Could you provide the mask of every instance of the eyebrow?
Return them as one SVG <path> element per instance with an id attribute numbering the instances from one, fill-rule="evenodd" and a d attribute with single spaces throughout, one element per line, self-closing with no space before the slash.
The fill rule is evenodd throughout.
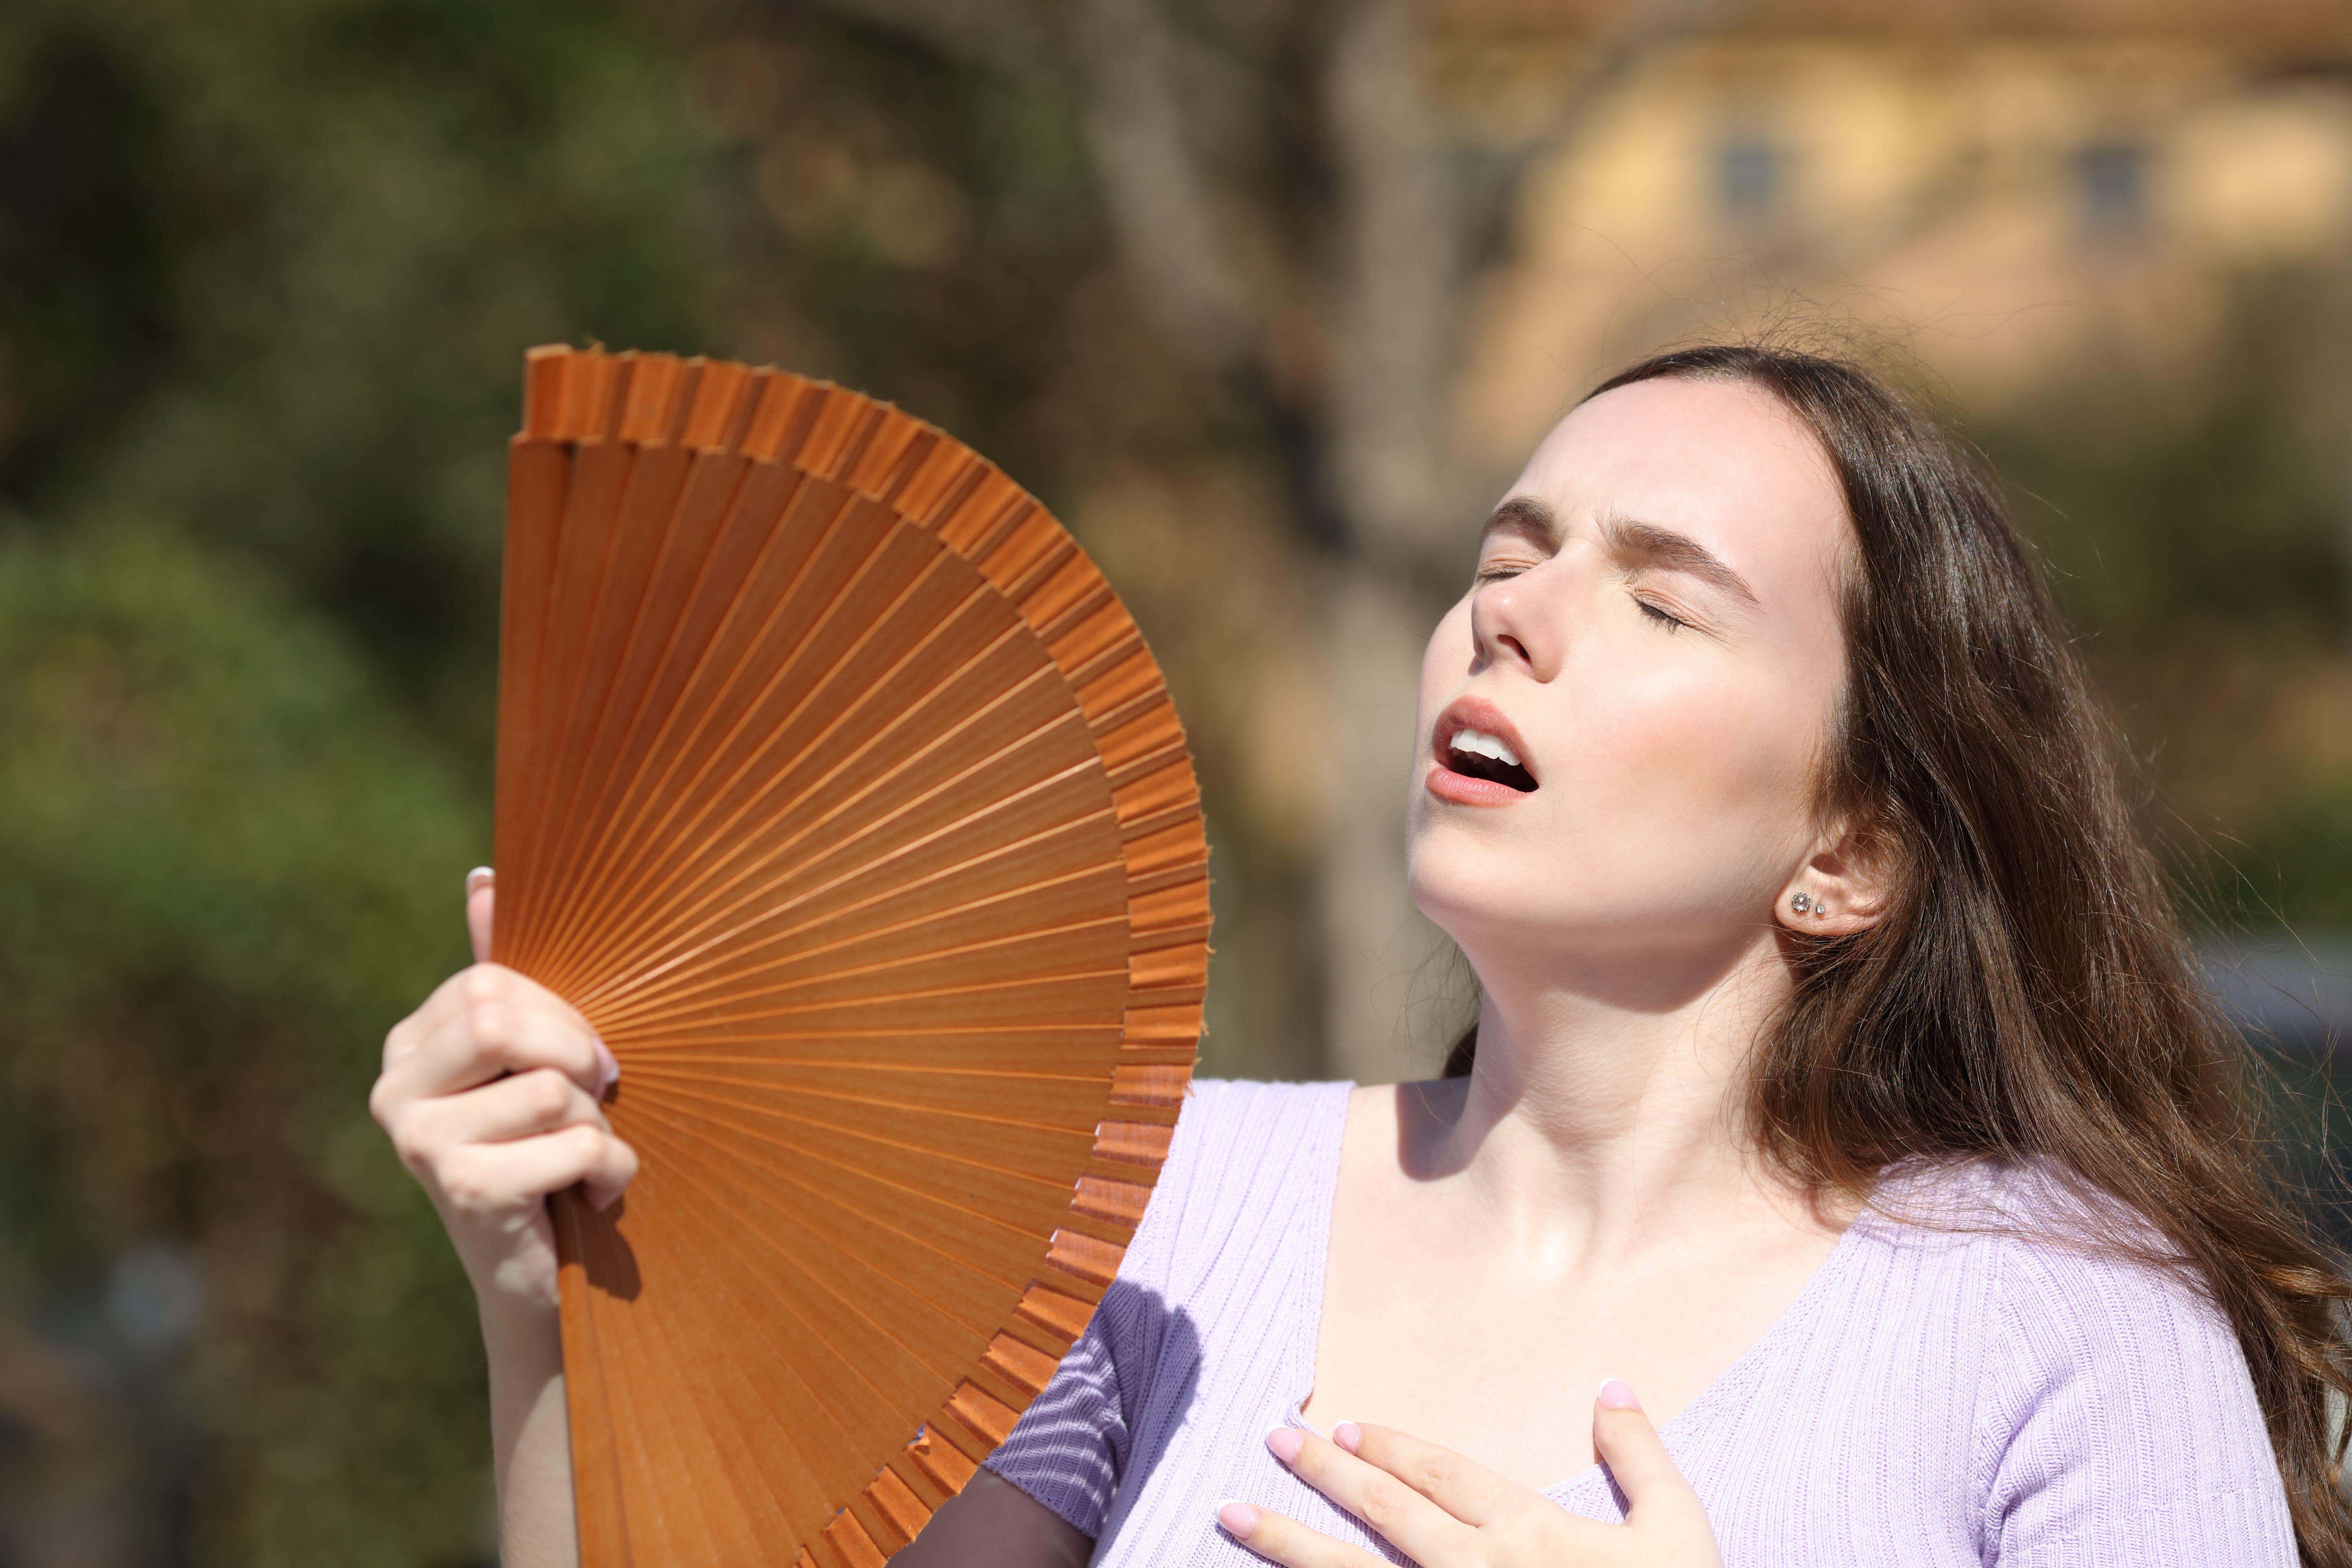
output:
<path id="1" fill-rule="evenodd" d="M 1657 565 L 1688 574 L 1720 589 L 1748 606 L 1760 608 L 1760 602 L 1748 582 L 1719 557 L 1685 534 L 1649 522 L 1612 515 L 1602 518 L 1600 531 L 1612 553 L 1622 560 Z M 1498 532 L 1518 533 L 1548 547 L 1558 548 L 1558 521 L 1550 507 L 1536 498 L 1518 496 L 1504 500 L 1486 521 L 1481 538 Z"/>

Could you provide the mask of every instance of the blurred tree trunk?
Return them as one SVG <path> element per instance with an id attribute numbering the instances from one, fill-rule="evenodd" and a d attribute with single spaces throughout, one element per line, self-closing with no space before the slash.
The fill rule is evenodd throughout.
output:
<path id="1" fill-rule="evenodd" d="M 1202 368 L 1244 386 L 1301 446 L 1291 465 L 1295 510 L 1321 553 L 1320 633 L 1329 728 L 1318 760 L 1335 773 L 1322 829 L 1318 883 L 1326 1072 L 1369 1081 L 1412 1074 L 1402 1037 L 1399 987 L 1382 983 L 1415 970 L 1443 941 L 1413 910 L 1405 887 L 1402 813 L 1411 773 L 1419 659 L 1435 606 L 1429 567 L 1462 532 L 1444 445 L 1446 395 L 1455 359 L 1459 226 L 1440 139 L 1423 100 L 1412 9 L 1406 0 L 1358 0 L 1327 20 L 1321 41 L 1320 122 L 1335 223 L 1321 252 L 1286 258 L 1297 291 L 1320 305 L 1323 375 L 1302 388 L 1279 384 L 1267 303 L 1257 303 L 1230 261 L 1236 248 L 1215 233 L 1215 212 L 1236 207 L 1232 192 L 1214 204 L 1171 82 L 1171 40 L 1153 0 L 1087 0 L 1085 51 L 1090 139 L 1129 273 L 1171 342 L 1185 346 Z M 1258 237 L 1285 230 L 1271 214 L 1239 219 Z"/>
<path id="2" fill-rule="evenodd" d="M 1273 0 L 1181 10 L 1161 0 L 1081 0 L 985 5 L 956 0 L 827 0 L 833 16 L 916 41 L 967 66 L 1072 103 L 1129 291 L 1172 356 L 1252 414 L 1281 455 L 1298 546 L 1310 557 L 1328 728 L 1318 745 L 1301 736 L 1300 756 L 1332 773 L 1317 852 L 1324 1071 L 1370 1082 L 1430 1068 L 1435 1039 L 1410 1039 L 1409 987 L 1446 944 L 1406 895 L 1402 821 L 1412 769 L 1419 660 L 1429 629 L 1465 581 L 1475 512 L 1487 502 L 1448 452 L 1448 404 L 1462 353 L 1461 302 L 1477 258 L 1466 237 L 1501 232 L 1521 172 L 1572 137 L 1591 106 L 1652 46 L 1701 20 L 1714 0 L 1653 0 L 1595 44 L 1538 134 L 1500 160 L 1499 174 L 1471 188 L 1423 91 L 1424 49 L 1413 0 Z"/>
<path id="3" fill-rule="evenodd" d="M 1454 157 L 1423 89 L 1423 49 L 1412 0 L 1350 0 L 1305 19 L 1319 52 L 1320 129 L 1334 223 L 1322 248 L 1287 258 L 1294 294 L 1320 303 L 1321 376 L 1286 388 L 1277 374 L 1276 322 L 1265 306 L 1254 319 L 1213 230 L 1213 204 L 1168 78 L 1169 45 L 1154 0 L 1087 0 L 1095 153 L 1131 274 L 1173 338 L 1222 363 L 1213 367 L 1279 404 L 1266 412 L 1276 426 L 1305 431 L 1307 449 L 1292 466 L 1297 517 L 1322 549 L 1321 640 L 1331 726 L 1322 759 L 1334 773 L 1321 837 L 1319 878 L 1325 1070 L 1374 1082 L 1428 1071 L 1438 1039 L 1408 1008 L 1412 983 L 1447 947 L 1442 935 L 1414 910 L 1406 888 L 1403 819 L 1413 769 L 1420 658 L 1432 624 L 1465 582 L 1477 476 L 1462 472 L 1447 445 L 1450 392 L 1460 363 L 1469 233 L 1498 230 L 1497 211 L 1472 211 L 1479 195 L 1508 211 L 1520 173 L 1570 138 L 1597 101 L 1650 48 L 1706 18 L 1711 0 L 1670 0 L 1632 7 L 1622 26 L 1599 38 L 1538 136 L 1511 153 L 1500 181 L 1475 194 L 1454 178 Z M 1262 213 L 1234 220 L 1256 237 L 1285 229 Z M 1246 197 L 1226 189 L 1213 211 L 1246 211 Z"/>

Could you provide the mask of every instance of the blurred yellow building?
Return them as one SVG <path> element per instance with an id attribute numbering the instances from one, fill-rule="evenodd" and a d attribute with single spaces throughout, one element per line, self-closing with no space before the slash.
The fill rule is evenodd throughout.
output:
<path id="1" fill-rule="evenodd" d="M 1476 466 L 1514 464 L 1567 400 L 1602 370 L 1664 342 L 1801 317 L 1815 331 L 1850 329 L 1861 345 L 1907 350 L 1966 402 L 2000 399 L 2089 354 L 2142 357 L 2151 369 L 2194 363 L 2221 323 L 2229 279 L 2262 268 L 2345 268 L 2352 258 L 2352 6 L 2284 0 L 1911 5 L 1763 4 L 1738 14 L 1686 1 L 1641 6 L 1454 0 L 1435 15 L 1431 90 L 1475 159 L 1533 160 L 1475 316 L 1459 404 L 1461 455 Z"/>

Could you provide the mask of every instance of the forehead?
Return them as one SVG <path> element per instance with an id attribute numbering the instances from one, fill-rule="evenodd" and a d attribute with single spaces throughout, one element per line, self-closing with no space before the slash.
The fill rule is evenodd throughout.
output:
<path id="1" fill-rule="evenodd" d="M 1767 606 L 1814 609 L 1827 591 L 1848 530 L 1841 486 L 1827 457 L 1809 429 L 1770 394 L 1742 382 L 1660 378 L 1614 389 L 1578 405 L 1547 435 L 1507 494 L 1534 496 L 1547 502 L 1570 534 L 1587 531 L 1602 516 L 1630 517 L 1685 532 L 1748 577 Z"/>

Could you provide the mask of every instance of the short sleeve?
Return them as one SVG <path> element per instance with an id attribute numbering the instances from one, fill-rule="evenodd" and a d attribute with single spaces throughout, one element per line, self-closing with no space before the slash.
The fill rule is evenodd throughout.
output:
<path id="1" fill-rule="evenodd" d="M 985 1466 L 1045 1505 L 1086 1536 L 1097 1537 L 1126 1461 L 1129 1436 L 1107 1318 L 1099 1308 L 1043 1391 L 1034 1399 L 1006 1438 L 984 1462 Z"/>
<path id="2" fill-rule="evenodd" d="M 1097 1538 L 1129 1458 L 1134 1423 L 1144 1412 L 1159 1376 L 1171 1314 L 1162 1297 L 1178 1216 L 1194 1182 L 1204 1121 L 1214 1114 L 1222 1082 L 1197 1080 L 1184 1104 L 1150 1203 L 1113 1281 L 1078 1340 L 1003 1443 L 983 1461 L 990 1469 L 1040 1500 L 1082 1533 Z"/>
<path id="3" fill-rule="evenodd" d="M 1978 1412 L 1987 1478 L 1982 1524 L 1983 1561 L 2007 1568 L 2058 1568 L 2089 1563 L 2131 1563 L 2136 1568 L 2192 1568 L 2227 1562 L 2238 1568 L 2294 1568 L 2299 1560 L 2285 1492 L 2251 1376 L 2231 1322 L 2198 1289 L 2177 1273 L 2056 1242 L 2012 1236 L 2000 1240 L 1995 1367 Z"/>

